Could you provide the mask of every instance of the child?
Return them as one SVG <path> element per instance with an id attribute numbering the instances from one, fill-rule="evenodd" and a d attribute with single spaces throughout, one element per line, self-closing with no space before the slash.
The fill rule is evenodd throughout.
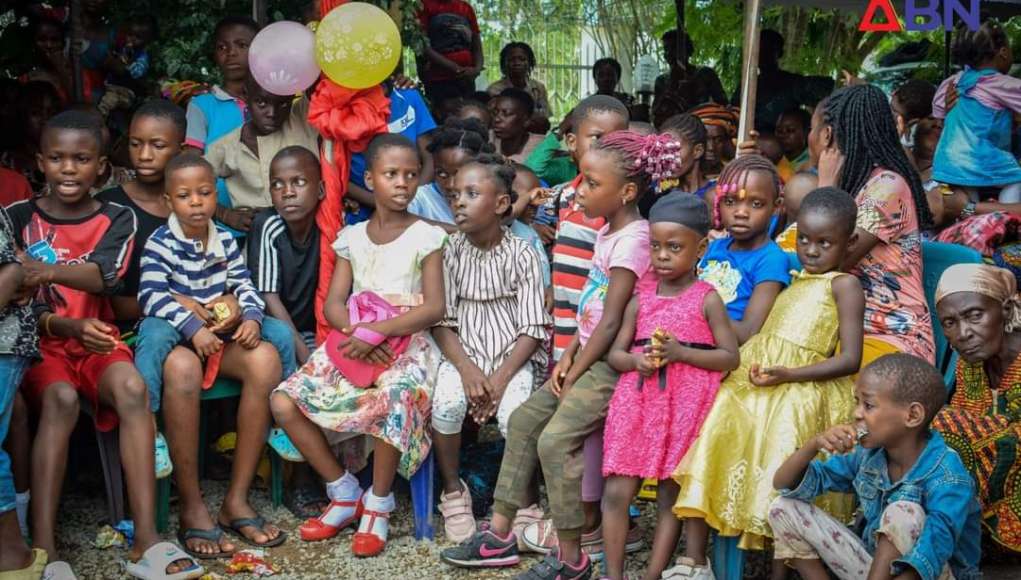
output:
<path id="1" fill-rule="evenodd" d="M 599 525 L 587 530 L 582 504 L 583 447 L 588 436 L 601 428 L 618 375 L 604 359 L 621 325 L 622 313 L 635 288 L 647 282 L 650 264 L 648 223 L 637 212 L 638 197 L 649 188 L 650 181 L 673 169 L 667 165 L 675 160 L 672 140 L 656 135 L 646 137 L 627 131 L 614 132 L 588 150 L 580 163 L 583 179 L 576 200 L 588 217 L 607 220 L 597 236 L 592 264 L 578 310 L 578 332 L 555 367 L 551 379 L 511 415 L 506 448 L 495 493 L 494 515 L 489 528 L 479 532 L 460 546 L 443 551 L 442 560 L 458 567 L 509 566 L 519 563 L 515 516 L 519 509 L 528 506 L 529 485 L 540 462 L 548 490 L 555 532 L 539 536 L 555 536 L 555 546 L 544 560 L 530 570 L 529 577 L 549 579 L 560 578 L 587 578 L 591 572 L 591 559 L 582 549 L 583 541 L 601 544 Z"/>
<path id="2" fill-rule="evenodd" d="M 783 195 L 783 210 L 786 223 L 782 232 L 775 239 L 778 245 L 787 253 L 796 257 L 797 245 L 797 227 L 796 218 L 802 202 L 806 195 L 818 188 L 818 177 L 812 173 L 804 172 L 795 173 L 785 185 Z M 800 269 L 798 266 L 793 269 Z"/>
<path id="3" fill-rule="evenodd" d="M 448 540 L 459 543 L 476 534 L 469 489 L 458 477 L 462 424 L 469 409 L 480 426 L 495 415 L 502 434 L 506 437 L 508 420 L 512 412 L 531 396 L 537 376 L 544 376 L 547 363 L 545 344 L 552 321 L 543 304 L 544 293 L 538 252 L 527 242 L 515 236 L 501 225 L 514 202 L 513 169 L 497 156 L 484 155 L 462 167 L 455 182 L 454 210 L 459 232 L 451 237 L 444 254 L 444 279 L 448 310 L 442 323 L 432 333 L 444 356 L 439 367 L 433 400 L 432 421 L 437 458 L 444 489 L 439 501 Z"/>
<path id="4" fill-rule="evenodd" d="M 890 105 L 894 115 L 898 133 L 900 136 L 902 145 L 909 151 L 915 148 L 916 141 L 916 131 L 918 127 L 918 123 L 924 119 L 931 117 L 933 109 L 933 104 L 936 88 L 932 83 L 921 79 L 911 79 L 899 86 L 892 94 L 890 100 Z"/>
<path id="5" fill-rule="evenodd" d="M 247 100 L 251 118 L 240 127 L 228 133 L 207 148 L 205 156 L 214 169 L 215 175 L 225 179 L 231 208 L 244 208 L 249 215 L 246 220 L 232 222 L 233 213 L 217 209 L 217 220 L 245 233 L 249 230 L 252 216 L 273 204 L 268 183 L 270 163 L 277 152 L 290 145 L 297 145 L 318 152 L 318 132 L 307 122 L 308 100 L 303 98 L 295 102 L 293 97 L 275 95 L 265 90 L 250 77 L 246 83 Z"/>
<path id="6" fill-rule="evenodd" d="M 41 361 L 26 372 L 22 387 L 28 401 L 38 411 L 39 425 L 32 452 L 32 535 L 35 546 L 48 552 L 50 572 L 61 577 L 73 576 L 69 565 L 57 557 L 55 530 L 61 488 L 64 478 L 70 437 L 78 419 L 80 402 L 88 405 L 97 430 L 106 431 L 120 427 L 120 449 L 136 536 L 128 568 L 134 576 L 160 573 L 151 568 L 161 562 L 169 564 L 168 570 L 202 574 L 200 567 L 171 545 L 158 542 L 155 526 L 154 418 L 147 406 L 145 383 L 133 366 L 131 350 L 121 341 L 105 296 L 115 292 L 127 268 L 136 228 L 131 210 L 118 205 L 95 200 L 88 193 L 107 161 L 101 153 L 102 133 L 96 117 L 80 111 L 67 111 L 50 119 L 41 133 L 39 165 L 46 176 L 50 195 L 12 205 L 9 209 L 22 254 L 24 278 L 21 289 L 47 301 L 39 318 Z M 153 556 L 166 548 L 169 559 Z"/>
<path id="7" fill-rule="evenodd" d="M 659 480 L 657 496 L 659 519 L 646 577 L 658 578 L 672 557 L 682 527 L 671 511 L 679 489 L 669 476 L 697 435 L 719 389 L 721 374 L 734 370 L 739 364 L 738 344 L 722 300 L 709 283 L 698 280 L 695 267 L 706 246 L 706 236 L 710 228 L 709 210 L 703 201 L 694 195 L 677 192 L 665 195 L 653 206 L 650 216 L 650 245 L 652 264 L 659 283 L 646 285 L 628 304 L 619 333 L 607 361 L 622 375 L 611 400 L 606 421 L 602 473 L 608 478 L 603 502 L 604 543 L 608 578 L 623 579 L 624 543 L 629 527 L 628 507 L 645 477 Z"/>
<path id="8" fill-rule="evenodd" d="M 141 81 L 150 68 L 150 56 L 147 47 L 155 35 L 155 21 L 150 17 L 132 16 L 125 24 L 124 34 L 117 41 L 108 54 L 103 65 L 108 73 L 103 94 L 97 105 L 99 112 L 106 118 L 113 110 L 121 108 L 126 109 L 131 107 L 137 97 L 142 95 L 145 87 Z"/>
<path id="9" fill-rule="evenodd" d="M 1021 80 L 1007 75 L 1014 61 L 1009 39 L 1001 26 L 993 21 L 986 21 L 975 31 L 961 31 L 952 47 L 955 60 L 965 66 L 965 70 L 947 79 L 939 86 L 933 101 L 933 116 L 946 119 L 943 135 L 937 147 L 932 178 L 941 183 L 978 188 L 989 188 L 1001 203 L 1021 203 L 1021 167 L 1011 151 L 1013 114 L 1021 113 Z M 948 111 L 946 105 L 946 92 L 952 83 L 959 97 L 955 106 Z"/>
<path id="10" fill-rule="evenodd" d="M 276 213 L 263 213 L 253 221 L 252 241 L 247 248 L 247 261 L 256 287 L 266 303 L 267 313 L 287 324 L 291 331 L 298 363 L 303 365 L 315 347 L 314 290 L 318 281 L 319 261 L 319 231 L 315 223 L 316 209 L 324 194 L 321 182 L 319 162 L 313 152 L 298 145 L 286 147 L 277 153 L 270 164 L 269 187 Z"/>
<path id="11" fill-rule="evenodd" d="M 279 355 L 272 345 L 260 340 L 264 304 L 255 289 L 236 243 L 228 231 L 216 227 L 212 220 L 216 205 L 215 176 L 209 163 L 194 153 L 174 157 L 166 166 L 166 198 L 172 212 L 167 224 L 157 229 L 147 241 L 141 261 L 140 302 L 144 315 L 168 321 L 185 340 L 171 351 L 164 364 L 164 423 L 180 499 L 180 519 L 178 537 L 187 552 L 199 558 L 231 557 L 235 545 L 224 537 L 224 530 L 256 548 L 280 545 L 287 535 L 257 514 L 248 501 L 248 493 L 262 452 L 270 421 L 268 397 L 281 372 Z M 208 388 L 216 375 L 232 378 L 243 383 L 238 415 L 237 439 L 230 483 L 215 524 L 203 501 L 198 472 L 198 421 L 201 389 Z M 244 314 L 235 328 L 209 310 L 209 302 L 228 293 L 235 295 Z"/>
<path id="12" fill-rule="evenodd" d="M 484 63 L 482 43 L 475 12 L 470 3 L 460 0 L 424 0 L 419 19 L 428 41 L 424 48 L 425 56 L 420 62 L 422 79 L 425 86 L 426 95 L 434 105 L 449 98 L 467 97 L 474 91 L 475 79 L 483 69 Z"/>
<path id="13" fill-rule="evenodd" d="M 0 337 L 0 542 L 5 546 L 0 555 L 0 575 L 20 573 L 22 578 L 40 578 L 47 561 L 47 552 L 41 549 L 29 550 L 19 528 L 15 481 L 12 473 L 10 457 L 4 449 L 10 425 L 15 396 L 25 371 L 39 354 L 35 317 L 29 304 L 18 304 L 15 296 L 24 278 L 24 273 L 16 254 L 16 234 L 5 210 L 0 207 L 0 325 L 11 330 Z"/>
<path id="14" fill-rule="evenodd" d="M 767 515 L 775 536 L 774 557 L 795 568 L 804 580 L 823 580 L 830 577 L 827 567 L 843 579 L 888 578 L 921 578 L 925 580 L 980 577 L 980 508 L 975 496 L 975 485 L 960 456 L 948 446 L 941 435 L 929 428 L 932 420 L 944 403 L 947 394 L 941 376 L 932 366 L 916 356 L 898 353 L 881 357 L 861 371 L 855 386 L 854 424 L 837 425 L 807 441 L 777 469 L 772 482 L 781 495 L 772 504 Z M 809 502 L 828 492 L 855 493 L 862 509 L 864 528 L 857 534 Z M 816 460 L 823 451 L 830 457 Z"/>
<path id="15" fill-rule="evenodd" d="M 432 375 L 439 353 L 426 331 L 442 320 L 444 313 L 442 250 L 446 242 L 446 233 L 406 212 L 416 188 L 421 162 L 416 146 L 403 136 L 383 133 L 374 137 L 366 151 L 366 182 L 375 192 L 377 207 L 369 221 L 342 229 L 334 245 L 339 257 L 324 310 L 332 328 L 352 337 L 339 344 L 346 357 L 389 368 L 376 379 L 374 388 L 357 388 L 333 365 L 325 344 L 313 352 L 304 366 L 275 390 L 271 402 L 276 421 L 284 428 L 299 451 L 324 480 L 331 503 L 320 517 L 306 521 L 299 529 L 303 541 L 331 539 L 343 529 L 358 524 L 351 547 L 355 556 L 370 557 L 382 553 L 388 540 L 389 518 L 396 504 L 390 487 L 397 472 L 408 479 L 428 456 L 430 445 L 428 420 L 432 404 Z M 402 313 L 392 318 L 358 326 L 386 337 L 411 337 L 406 350 L 396 356 L 384 342 L 374 346 L 353 333 L 346 303 L 349 297 L 368 291 L 385 299 Z M 334 454 L 324 431 L 332 436 L 371 435 L 374 459 L 372 488 L 363 492 L 354 473 L 364 465 L 363 458 L 349 458 L 342 464 Z"/>
<path id="16" fill-rule="evenodd" d="M 494 147 L 488 142 L 487 133 L 482 125 L 474 120 L 464 121 L 449 119 L 441 128 L 431 135 L 428 152 L 433 157 L 434 171 L 434 182 L 418 186 L 414 199 L 407 208 L 410 213 L 444 228 L 449 233 L 456 231 L 451 203 L 455 196 L 453 184 L 459 170 L 465 163 L 483 153 L 491 153 Z"/>
<path id="17" fill-rule="evenodd" d="M 704 161 L 706 175 L 711 178 L 716 178 L 721 172 L 724 165 L 734 158 L 734 140 L 737 134 L 738 124 L 738 110 L 733 107 L 711 103 L 706 103 L 689 111 L 689 113 L 699 118 L 705 126 L 707 133 L 707 146 Z"/>
<path id="18" fill-rule="evenodd" d="M 658 187 L 661 193 L 674 190 L 691 193 L 706 202 L 712 208 L 716 181 L 706 177 L 702 168 L 706 149 L 707 139 L 706 126 L 696 117 L 686 113 L 668 118 L 660 128 L 660 132 L 669 135 L 681 145 L 677 153 L 680 157 L 678 175 L 662 180 Z M 643 215 L 647 215 L 656 198 L 650 196 L 645 201 Z"/>
<path id="19" fill-rule="evenodd" d="M 61 100 L 56 88 L 51 83 L 43 81 L 31 81 L 20 87 L 15 105 L 17 126 L 19 137 L 15 144 L 15 148 L 0 153 L 0 165 L 21 173 L 28 181 L 33 191 L 42 194 L 47 183 L 45 176 L 38 166 L 38 156 L 40 152 L 40 144 L 43 128 L 49 119 L 61 110 Z"/>
<path id="20" fill-rule="evenodd" d="M 807 136 L 811 126 L 811 113 L 798 105 L 785 111 L 780 115 L 774 132 L 783 152 L 783 158 L 794 173 L 806 169 L 806 165 L 809 161 L 809 152 L 807 148 Z"/>
<path id="21" fill-rule="evenodd" d="M 504 223 L 509 229 L 512 234 L 524 240 L 536 250 L 539 255 L 543 287 L 546 291 L 548 307 L 547 311 L 552 309 L 551 269 L 545 246 L 540 236 L 532 226 L 537 208 L 531 194 L 541 191 L 541 183 L 537 175 L 529 167 L 519 164 L 514 164 L 515 174 L 512 188 L 517 198 L 512 207 L 511 214 L 505 218 Z"/>
<path id="22" fill-rule="evenodd" d="M 790 281 L 787 257 L 777 244 L 769 238 L 769 229 L 772 217 L 781 200 L 781 184 L 774 165 L 766 158 L 755 155 L 742 155 L 726 166 L 718 182 L 716 196 L 717 218 L 730 235 L 713 241 L 699 263 L 699 277 L 715 287 L 726 305 L 741 344 L 758 332 L 769 313 L 778 294 Z"/>
<path id="23" fill-rule="evenodd" d="M 799 212 L 798 256 L 805 269 L 797 274 L 790 288 L 781 293 L 760 332 L 740 348 L 741 365 L 726 378 L 693 446 L 677 467 L 673 477 L 681 487 L 673 510 L 678 518 L 686 518 L 686 550 L 676 567 L 664 573 L 664 578 L 711 578 L 705 553 L 709 525 L 722 536 L 741 536 L 742 549 L 762 549 L 771 532 L 766 524 L 767 510 L 775 494 L 769 484 L 773 468 L 816 433 L 848 419 L 853 407 L 850 375 L 858 371 L 861 358 L 864 297 L 857 279 L 838 270 L 853 240 L 856 208 L 852 198 L 840 189 L 818 189 L 806 197 Z M 849 509 L 834 498 L 833 510 Z M 834 352 L 838 339 L 842 350 Z"/>
<path id="24" fill-rule="evenodd" d="M 490 107 L 493 113 L 493 133 L 497 152 L 514 162 L 523 163 L 546 136 L 529 132 L 527 124 L 535 111 L 535 100 L 525 91 L 515 88 L 506 88 L 491 100 Z"/>

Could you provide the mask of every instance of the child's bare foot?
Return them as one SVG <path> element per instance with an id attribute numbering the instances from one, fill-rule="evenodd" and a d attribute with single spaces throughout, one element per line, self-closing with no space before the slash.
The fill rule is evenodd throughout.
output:
<path id="1" fill-rule="evenodd" d="M 229 557 L 236 551 L 237 547 L 223 532 L 213 520 L 203 504 L 196 508 L 187 510 L 182 507 L 179 524 L 178 538 L 184 548 L 192 554 L 201 557 Z"/>
<path id="2" fill-rule="evenodd" d="M 260 516 L 246 501 L 233 501 L 225 498 L 218 517 L 219 524 L 226 531 L 236 536 L 243 541 L 257 547 L 270 547 L 278 545 L 287 538 L 280 529 Z"/>

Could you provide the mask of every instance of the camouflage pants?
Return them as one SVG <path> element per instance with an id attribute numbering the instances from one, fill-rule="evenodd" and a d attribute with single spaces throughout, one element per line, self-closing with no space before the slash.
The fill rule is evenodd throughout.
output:
<path id="1" fill-rule="evenodd" d="M 551 515 L 560 538 L 573 539 L 579 538 L 584 521 L 581 492 L 584 467 L 583 450 L 586 437 L 603 426 L 610 400 L 619 376 L 605 361 L 598 361 L 576 382 L 561 401 L 552 393 L 549 382 L 532 395 L 510 415 L 506 445 L 496 489 L 494 511 L 511 519 L 518 509 L 524 506 L 537 464 L 541 464 L 546 485 Z"/>

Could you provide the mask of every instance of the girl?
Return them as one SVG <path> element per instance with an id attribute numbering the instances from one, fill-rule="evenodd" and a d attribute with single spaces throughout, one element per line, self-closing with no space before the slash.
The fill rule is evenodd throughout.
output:
<path id="1" fill-rule="evenodd" d="M 534 101 L 534 110 L 529 113 L 530 120 L 526 121 L 529 132 L 544 135 L 550 130 L 549 118 L 551 113 L 547 90 L 544 84 L 531 76 L 531 72 L 535 69 L 537 61 L 533 50 L 527 43 L 515 41 L 509 43 L 502 48 L 499 59 L 500 70 L 503 75 L 501 79 L 491 84 L 487 89 L 488 94 L 494 98 L 507 89 L 512 88 L 526 92 Z"/>
<path id="2" fill-rule="evenodd" d="M 623 579 L 624 543 L 629 527 L 628 508 L 644 477 L 661 480 L 658 488 L 659 520 L 645 579 L 658 579 L 672 556 L 680 531 L 680 523 L 671 512 L 678 490 L 670 475 L 697 434 L 718 390 L 722 373 L 735 369 L 739 363 L 737 339 L 730 324 L 724 304 L 711 285 L 698 279 L 694 268 L 705 247 L 710 224 L 708 208 L 702 200 L 690 194 L 677 192 L 662 197 L 653 207 L 650 215 L 651 259 L 659 283 L 641 288 L 629 303 L 619 333 L 608 358 L 611 365 L 623 374 L 611 399 L 604 433 L 603 475 L 607 477 L 603 500 L 604 550 L 609 578 Z M 636 440 L 644 442 L 640 450 L 633 447 Z"/>
<path id="3" fill-rule="evenodd" d="M 407 138 L 396 134 L 376 135 L 366 152 L 366 182 L 376 194 L 377 208 L 370 220 L 342 229 L 334 245 L 338 259 L 325 306 L 325 314 L 332 327 L 351 337 L 353 333 L 346 304 L 351 294 L 371 290 L 401 310 L 401 314 L 386 321 L 356 325 L 384 336 L 411 336 L 407 349 L 396 357 L 385 343 L 375 346 L 354 336 L 339 345 L 346 357 L 389 368 L 367 389 L 357 388 L 334 366 L 325 344 L 312 353 L 305 365 L 279 386 L 270 399 L 274 415 L 304 457 L 325 481 L 331 504 L 319 518 L 308 520 L 299 529 L 302 539 L 308 541 L 329 539 L 348 526 L 359 523 L 351 548 L 355 556 L 375 556 L 382 552 L 388 537 L 389 517 L 395 506 L 391 486 L 396 473 L 409 478 L 427 457 L 430 445 L 427 420 L 430 414 L 433 381 L 428 370 L 436 368 L 438 351 L 425 331 L 441 321 L 444 313 L 442 249 L 446 242 L 446 233 L 408 213 L 421 165 L 418 150 Z M 347 457 L 343 465 L 334 455 L 325 433 L 371 435 L 374 459 L 372 487 L 363 493 L 353 472 L 361 468 L 360 457 Z"/>
<path id="4" fill-rule="evenodd" d="M 775 211 L 782 201 L 780 180 L 774 164 L 762 156 L 746 154 L 739 157 L 725 167 L 719 181 L 715 200 L 716 218 L 730 235 L 713 241 L 699 263 L 699 278 L 713 285 L 726 305 L 741 344 L 758 332 L 769 313 L 778 294 L 790 281 L 787 255 L 768 235 Z"/>
<path id="5" fill-rule="evenodd" d="M 658 185 L 660 192 L 664 193 L 673 189 L 694 194 L 697 198 L 704 199 L 712 208 L 716 181 L 707 177 L 703 170 L 704 157 L 706 152 L 707 136 L 706 127 L 699 118 L 689 114 L 674 115 L 662 124 L 660 132 L 670 136 L 680 144 L 678 152 L 680 158 L 677 175 L 661 181 Z M 656 198 L 648 196 L 640 208 L 645 216 L 647 215 Z"/>
<path id="6" fill-rule="evenodd" d="M 1001 203 L 1021 203 L 1021 168 L 1011 150 L 1013 113 L 1021 113 L 1021 80 L 1007 75 L 1013 63 L 1013 56 L 1009 40 L 1003 29 L 994 21 L 985 21 L 977 31 L 960 30 L 953 48 L 953 54 L 958 63 L 965 66 L 965 70 L 941 83 L 933 102 L 933 116 L 946 119 L 943 135 L 936 150 L 932 179 L 942 183 L 978 188 L 990 188 Z M 952 86 L 959 97 L 951 110 L 945 108 L 947 90 Z M 973 202 L 980 201 L 976 192 Z"/>
<path id="7" fill-rule="evenodd" d="M 919 175 L 910 162 L 899 140 L 887 98 L 880 89 L 869 85 L 845 87 L 829 97 L 819 124 L 811 129 L 826 146 L 819 155 L 819 187 L 835 186 L 854 195 L 858 208 L 856 243 L 847 256 L 841 269 L 859 276 L 866 297 L 863 366 L 885 354 L 904 351 L 934 363 L 935 352 L 931 319 L 923 287 L 920 230 L 932 227 L 932 216 Z"/>
<path id="8" fill-rule="evenodd" d="M 522 532 L 528 547 L 548 545 L 549 555 L 525 575 L 533 579 L 588 578 L 592 562 L 583 547 L 602 544 L 599 518 L 589 523 L 582 506 L 583 448 L 587 437 L 600 429 L 619 375 L 603 360 L 620 328 L 622 314 L 637 285 L 647 277 L 650 265 L 648 223 L 638 214 L 637 201 L 652 181 L 675 169 L 675 143 L 659 135 L 643 136 L 626 130 L 611 133 L 593 146 L 580 161 L 583 179 L 575 200 L 589 218 L 604 218 L 606 222 L 597 235 L 592 266 L 580 300 L 577 333 L 555 367 L 551 379 L 512 414 L 508 430 L 507 444 L 495 493 L 494 515 L 490 526 L 457 547 L 443 551 L 442 560 L 459 567 L 510 566 L 519 563 L 517 511 L 529 505 L 529 489 L 536 467 L 541 463 L 549 495 L 553 526 L 538 521 Z"/>
<path id="9" fill-rule="evenodd" d="M 488 141 L 488 133 L 479 121 L 473 120 L 448 119 L 440 129 L 431 135 L 431 140 L 427 150 L 433 157 L 435 178 L 433 182 L 419 186 L 411 203 L 408 207 L 408 212 L 444 228 L 449 234 L 456 231 L 451 203 L 454 198 L 454 181 L 461 167 L 470 160 L 475 158 L 481 153 L 491 153 L 494 149 Z"/>
<path id="10" fill-rule="evenodd" d="M 443 259 L 447 310 L 444 320 L 432 333 L 444 356 L 439 368 L 431 415 L 438 463 L 444 487 L 439 508 L 444 517 L 447 539 L 459 543 L 474 535 L 476 529 L 469 489 L 458 477 L 462 422 L 470 406 L 475 421 L 480 425 L 496 414 L 501 433 L 506 437 L 510 413 L 531 396 L 536 377 L 544 375 L 548 356 L 545 348 L 552 319 L 543 306 L 544 292 L 539 255 L 535 248 L 500 225 L 514 202 L 514 169 L 497 156 L 484 155 L 462 167 L 455 181 L 454 210 L 459 232 L 451 237 Z"/>
<path id="11" fill-rule="evenodd" d="M 699 437 L 677 467 L 673 477 L 681 487 L 673 510 L 678 518 L 686 518 L 687 550 L 676 566 L 665 573 L 664 578 L 711 578 L 705 554 L 708 525 L 724 536 L 741 536 L 740 546 L 745 549 L 762 549 L 771 533 L 767 523 L 767 508 L 776 495 L 771 485 L 773 472 L 788 456 L 817 433 L 849 420 L 854 407 L 852 374 L 858 371 L 861 355 L 864 297 L 857 279 L 839 270 L 854 240 L 855 204 L 845 192 L 830 187 L 814 191 L 803 200 L 798 218 L 798 256 L 805 270 L 797 274 L 790 288 L 779 296 L 761 331 L 740 348 L 741 365 L 724 380 L 716 400 L 703 425 Z M 842 349 L 835 353 L 838 338 Z"/>

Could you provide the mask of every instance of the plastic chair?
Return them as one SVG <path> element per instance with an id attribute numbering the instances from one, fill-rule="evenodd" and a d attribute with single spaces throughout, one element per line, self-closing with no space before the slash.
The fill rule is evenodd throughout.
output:
<path id="1" fill-rule="evenodd" d="M 413 507 L 414 521 L 414 533 L 416 541 L 426 539 L 430 540 L 434 539 L 433 512 L 435 503 L 434 494 L 435 462 L 431 450 L 420 467 L 411 477 L 409 481 Z M 357 474 L 362 487 L 367 489 L 371 483 L 371 465 Z"/>
<path id="2" fill-rule="evenodd" d="M 968 263 L 982 263 L 982 257 L 980 253 L 966 246 L 936 242 L 923 242 L 922 247 L 923 275 L 923 285 L 927 303 L 931 313 L 936 353 L 936 367 L 944 377 L 948 390 L 953 386 L 956 356 L 949 344 L 936 317 L 935 294 L 940 278 L 946 269 L 955 264 Z"/>
<path id="3" fill-rule="evenodd" d="M 209 401 L 240 397 L 242 388 L 242 384 L 234 380 L 218 379 L 210 389 L 202 391 L 200 398 L 200 413 L 198 462 L 201 478 L 205 473 L 205 461 L 207 436 L 207 409 L 201 404 Z M 156 519 L 157 530 L 162 533 L 169 529 L 169 503 L 171 487 L 171 476 L 157 481 L 157 496 Z M 283 472 L 281 459 L 278 454 L 267 445 L 271 468 L 270 487 L 271 502 L 274 507 L 280 506 L 283 501 Z"/>

